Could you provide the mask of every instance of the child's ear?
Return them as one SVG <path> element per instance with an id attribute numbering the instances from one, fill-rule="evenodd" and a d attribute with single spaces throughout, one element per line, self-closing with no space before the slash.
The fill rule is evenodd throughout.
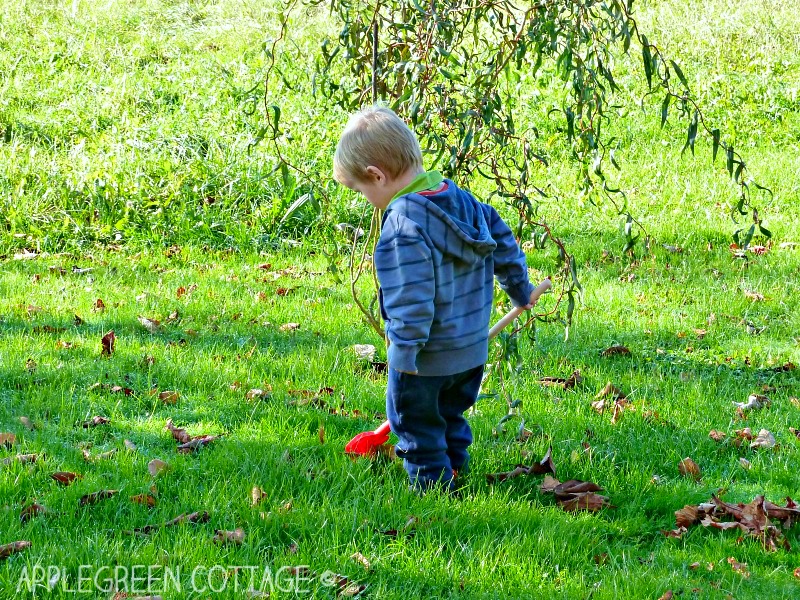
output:
<path id="1" fill-rule="evenodd" d="M 383 171 L 379 168 L 371 165 L 366 167 L 365 171 L 373 183 L 385 183 L 388 179 Z"/>

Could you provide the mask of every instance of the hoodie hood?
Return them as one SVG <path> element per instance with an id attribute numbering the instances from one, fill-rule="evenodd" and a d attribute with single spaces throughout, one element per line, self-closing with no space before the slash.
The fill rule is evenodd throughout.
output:
<path id="1" fill-rule="evenodd" d="M 413 220 L 423 226 L 433 245 L 444 255 L 453 257 L 467 264 L 472 264 L 483 260 L 498 247 L 496 241 L 492 238 L 489 224 L 482 206 L 472 195 L 461 190 L 452 181 L 445 179 L 446 189 L 431 195 L 424 195 L 417 193 L 409 193 L 394 200 L 387 209 L 384 219 L 392 212 L 398 212 L 406 216 L 413 216 Z"/>

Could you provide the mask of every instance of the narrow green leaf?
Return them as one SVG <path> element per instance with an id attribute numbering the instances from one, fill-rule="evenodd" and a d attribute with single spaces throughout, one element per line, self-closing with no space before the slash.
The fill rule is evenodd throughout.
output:
<path id="1" fill-rule="evenodd" d="M 669 104 L 670 104 L 671 97 L 668 93 L 664 99 L 662 103 L 661 112 L 661 127 L 663 128 L 667 120 Z"/>
<path id="2" fill-rule="evenodd" d="M 673 60 L 669 60 L 675 72 L 679 78 L 684 87 L 688 90 L 689 86 L 687 80 L 678 64 Z"/>
<path id="3" fill-rule="evenodd" d="M 642 35 L 642 56 L 644 65 L 645 73 L 648 84 L 648 88 L 651 89 L 652 87 L 652 57 L 649 46 L 649 43 L 646 36 Z"/>
<path id="4" fill-rule="evenodd" d="M 731 177 L 733 177 L 734 161 L 734 149 L 732 145 L 728 147 L 726 152 L 727 156 L 727 169 Z"/>
<path id="5" fill-rule="evenodd" d="M 720 145 L 720 130 L 715 128 L 712 132 L 712 163 L 716 160 L 717 153 Z"/>

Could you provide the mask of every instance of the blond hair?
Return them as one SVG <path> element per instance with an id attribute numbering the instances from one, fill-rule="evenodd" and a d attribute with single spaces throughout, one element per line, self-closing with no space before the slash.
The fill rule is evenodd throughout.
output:
<path id="1" fill-rule="evenodd" d="M 422 169 L 422 155 L 419 143 L 411 129 L 388 107 L 374 106 L 362 110 L 351 116 L 338 144 L 334 156 L 334 176 L 337 180 L 348 179 L 359 181 L 367 181 L 366 170 L 368 166 L 374 166 L 380 169 L 388 176 L 395 179 L 410 169 L 418 170 Z"/>

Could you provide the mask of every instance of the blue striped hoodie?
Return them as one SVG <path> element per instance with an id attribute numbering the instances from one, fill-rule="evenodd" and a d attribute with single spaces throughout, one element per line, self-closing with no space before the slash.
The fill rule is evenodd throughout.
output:
<path id="1" fill-rule="evenodd" d="M 388 361 L 391 368 L 426 376 L 451 375 L 485 364 L 488 358 L 488 328 L 493 304 L 493 276 L 497 279 L 515 306 L 526 306 L 533 288 L 528 277 L 526 260 L 510 229 L 492 206 L 477 201 L 469 192 L 459 189 L 451 180 L 444 180 L 447 188 L 433 194 L 407 193 L 393 200 L 384 212 L 381 233 L 373 258 L 380 287 L 380 304 L 389 340 Z"/>

